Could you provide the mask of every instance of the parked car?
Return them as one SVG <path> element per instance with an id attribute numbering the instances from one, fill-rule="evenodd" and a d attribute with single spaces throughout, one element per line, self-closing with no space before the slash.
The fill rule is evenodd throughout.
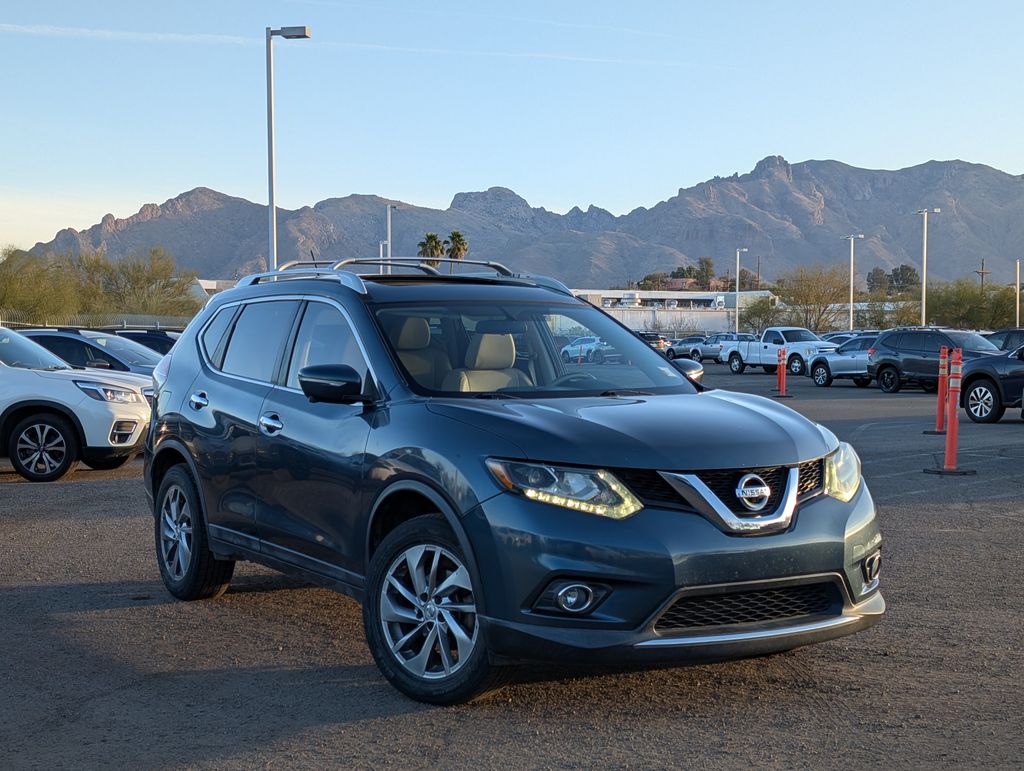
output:
<path id="1" fill-rule="evenodd" d="M 994 423 L 1002 418 L 1007 408 L 1021 407 L 1024 388 L 1024 346 L 1011 351 L 972 359 L 964 363 L 962 370 L 961 406 L 972 421 L 980 423 Z"/>
<path id="2" fill-rule="evenodd" d="M 882 540 L 856 452 L 824 428 L 770 399 L 698 387 L 604 312 L 578 299 L 559 282 L 483 264 L 496 272 L 486 283 L 467 275 L 350 273 L 342 262 L 335 270 L 298 268 L 249 277 L 211 300 L 153 374 L 158 391 L 145 453 L 144 490 L 153 502 L 155 556 L 163 583 L 172 595 L 189 601 L 224 593 L 237 560 L 253 560 L 350 594 L 362 602 L 367 644 L 382 674 L 413 699 L 440 704 L 463 702 L 501 681 L 501 665 L 526 660 L 652 664 L 763 655 L 856 632 L 878 622 L 885 608 L 878 577 Z M 623 352 L 624 364 L 589 372 L 563 363 L 550 330 L 579 327 Z"/>
<path id="3" fill-rule="evenodd" d="M 119 336 L 132 340 L 153 350 L 162 356 L 168 353 L 180 336 L 180 332 L 171 330 L 143 329 L 139 330 L 129 329 L 108 330 Z"/>
<path id="4" fill-rule="evenodd" d="M 796 327 L 771 327 L 763 331 L 760 340 L 752 342 L 748 341 L 729 342 L 724 345 L 719 356 L 728 362 L 731 373 L 741 374 L 747 366 L 762 366 L 766 372 L 773 373 L 777 370 L 779 348 L 785 348 L 787 367 L 790 374 L 799 376 L 806 374 L 808 361 L 819 353 L 835 350 L 836 345 L 822 340 L 807 329 Z"/>
<path id="5" fill-rule="evenodd" d="M 862 335 L 851 339 L 841 344 L 835 351 L 819 353 L 812 358 L 809 365 L 810 376 L 815 385 L 822 387 L 829 387 L 835 379 L 851 379 L 857 387 L 867 387 L 871 382 L 871 378 L 867 373 L 868 351 L 876 340 L 876 335 Z"/>
<path id="6" fill-rule="evenodd" d="M 998 348 L 976 332 L 932 327 L 907 327 L 888 330 L 880 333 L 873 347 L 868 349 L 868 375 L 877 381 L 880 389 L 886 393 L 897 393 L 906 383 L 915 383 L 928 393 L 937 390 L 940 351 L 941 346 L 963 349 L 963 361 L 998 353 Z"/>
<path id="7" fill-rule="evenodd" d="M 68 328 L 23 329 L 23 334 L 58 356 L 72 366 L 91 368 L 150 375 L 162 356 L 157 352 L 129 339 L 107 333 L 84 329 Z"/>
<path id="8" fill-rule="evenodd" d="M 663 351 L 668 347 L 669 343 L 668 339 L 662 335 L 657 333 L 643 332 L 636 332 L 637 335 L 652 348 L 658 351 Z"/>
<path id="9" fill-rule="evenodd" d="M 719 333 L 707 337 L 700 343 L 693 346 L 690 358 L 701 363 L 705 360 L 720 362 L 720 354 L 725 344 L 729 342 L 742 341 L 753 341 L 757 339 L 754 335 L 746 333 Z"/>
<path id="10" fill-rule="evenodd" d="M 668 347 L 664 350 L 668 359 L 683 358 L 692 358 L 692 349 L 704 341 L 705 336 L 702 335 L 698 336 L 690 336 L 670 341 Z"/>
<path id="11" fill-rule="evenodd" d="M 1013 328 L 1006 328 L 984 334 L 983 336 L 1001 350 L 1008 351 L 1017 349 L 1024 344 L 1024 328 L 1015 327 Z"/>
<path id="12" fill-rule="evenodd" d="M 137 454 L 149 420 L 152 386 L 149 378 L 123 373 L 87 373 L 73 368 L 38 344 L 12 330 L 0 327 L 0 454 L 5 455 L 16 472 L 31 482 L 55 481 L 73 471 L 80 461 L 95 469 L 111 469 L 121 466 Z"/>

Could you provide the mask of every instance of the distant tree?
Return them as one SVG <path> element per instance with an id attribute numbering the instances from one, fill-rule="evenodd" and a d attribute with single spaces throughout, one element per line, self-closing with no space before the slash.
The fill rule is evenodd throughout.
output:
<path id="1" fill-rule="evenodd" d="M 671 278 L 684 278 L 699 279 L 697 267 L 690 265 L 686 266 L 681 266 L 672 271 Z"/>
<path id="2" fill-rule="evenodd" d="M 447 255 L 450 259 L 461 260 L 468 254 L 469 248 L 468 242 L 460 231 L 454 229 L 450 234 L 446 243 L 448 244 Z M 450 272 L 452 272 L 454 265 L 450 263 Z"/>
<path id="3" fill-rule="evenodd" d="M 433 267 L 439 266 L 440 262 L 436 259 L 431 258 L 440 258 L 444 256 L 448 243 L 447 241 L 442 241 L 437 233 L 427 232 L 425 236 L 424 240 L 418 243 L 418 257 L 425 258 L 424 262 Z"/>
<path id="4" fill-rule="evenodd" d="M 740 277 L 740 291 L 752 291 L 757 289 L 757 275 L 752 271 L 741 267 L 739 275 Z"/>
<path id="5" fill-rule="evenodd" d="M 987 286 L 983 288 L 967 278 L 951 282 L 939 284 L 929 287 L 928 300 L 928 318 L 930 322 L 960 328 L 989 329 L 1012 325 L 1014 318 L 1014 287 Z"/>
<path id="6" fill-rule="evenodd" d="M 886 296 L 890 290 L 890 277 L 882 267 L 875 267 L 868 273 L 866 281 L 868 292 L 873 295 L 881 294 Z"/>
<path id="7" fill-rule="evenodd" d="M 920 286 L 921 281 L 920 276 L 916 269 L 912 266 L 907 264 L 902 264 L 891 271 L 889 275 L 890 287 L 893 294 L 900 295 L 911 293 Z"/>
<path id="8" fill-rule="evenodd" d="M 760 297 L 751 303 L 741 307 L 741 321 L 744 327 L 756 335 L 760 335 L 766 328 L 777 325 L 784 316 L 784 312 L 772 298 L 766 297 Z"/>
<path id="9" fill-rule="evenodd" d="M 53 258 L 41 257 L 13 248 L 6 248 L 0 254 L 0 310 L 12 311 L 25 320 L 46 323 L 50 320 L 77 313 L 79 307 L 79 298 L 74 277 L 63 271 Z"/>
<path id="10" fill-rule="evenodd" d="M 641 290 L 652 291 L 663 291 L 670 274 L 663 272 L 655 272 L 644 277 L 637 283 L 637 288 Z"/>
<path id="11" fill-rule="evenodd" d="M 798 268 L 777 278 L 776 291 L 784 304 L 788 307 L 795 322 L 811 330 L 822 330 L 834 327 L 841 314 L 845 312 L 849 286 L 848 275 L 844 269 L 838 266 L 828 268 L 819 265 Z"/>
<path id="12" fill-rule="evenodd" d="M 715 276 L 715 269 L 713 260 L 709 257 L 701 257 L 698 262 L 697 271 L 697 285 L 701 290 L 709 291 L 711 287 L 711 283 Z"/>

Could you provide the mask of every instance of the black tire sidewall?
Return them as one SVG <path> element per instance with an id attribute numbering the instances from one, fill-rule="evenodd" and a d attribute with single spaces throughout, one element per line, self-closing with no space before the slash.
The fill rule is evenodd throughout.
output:
<path id="1" fill-rule="evenodd" d="M 8 440 L 8 459 L 15 471 L 26 480 L 33 482 L 45 482 L 54 481 L 73 471 L 78 462 L 80 450 L 77 432 L 68 420 L 58 415 L 46 414 L 26 417 L 15 426 Z M 19 461 L 16 454 L 18 438 L 30 425 L 45 424 L 57 430 L 64 439 L 66 451 L 64 460 L 55 471 L 42 475 L 31 472 Z"/>
<path id="2" fill-rule="evenodd" d="M 94 470 L 103 471 L 113 470 L 122 467 L 134 458 L 134 455 L 127 455 L 114 458 L 96 459 L 91 460 L 83 458 L 82 462 L 88 467 Z"/>
<path id="3" fill-rule="evenodd" d="M 806 363 L 799 355 L 793 355 L 787 363 L 787 367 L 788 373 L 794 376 L 801 376 L 805 374 L 807 370 Z M 799 371 L 794 371 L 793 365 L 799 363 Z"/>
<path id="4" fill-rule="evenodd" d="M 811 378 L 815 385 L 821 387 L 826 387 L 830 385 L 832 381 L 830 371 L 827 365 L 823 363 L 812 365 L 811 372 Z M 817 374 L 818 370 L 823 370 L 824 374 L 820 383 Z"/>
<path id="5" fill-rule="evenodd" d="M 439 705 L 455 704 L 470 700 L 485 687 L 492 674 L 484 626 L 479 626 L 476 646 L 468 662 L 449 678 L 439 681 L 428 681 L 417 678 L 405 670 L 388 648 L 381 625 L 379 611 L 379 596 L 382 585 L 387 578 L 387 571 L 398 554 L 412 546 L 429 544 L 440 546 L 454 554 L 468 570 L 473 584 L 474 600 L 478 610 L 477 623 L 481 624 L 482 599 L 481 583 L 473 560 L 468 558 L 448 524 L 438 515 L 427 515 L 414 518 L 400 525 L 385 538 L 371 558 L 367 575 L 367 584 L 363 607 L 364 630 L 368 646 L 381 673 L 398 690 L 414 700 Z"/>
<path id="6" fill-rule="evenodd" d="M 742 374 L 745 367 L 741 358 L 737 355 L 731 355 L 728 360 L 729 370 L 735 374 Z"/>
<path id="7" fill-rule="evenodd" d="M 194 480 L 183 464 L 170 469 L 162 479 L 154 504 L 154 545 L 158 568 L 163 582 L 167 590 L 178 599 L 187 600 L 197 599 L 201 594 L 200 562 L 208 548 L 205 514 L 202 510 Z M 166 571 L 161 550 L 161 526 L 163 502 L 168 491 L 173 486 L 180 487 L 187 500 L 192 517 L 192 543 L 190 563 L 181 580 L 176 580 Z"/>
<path id="8" fill-rule="evenodd" d="M 965 394 L 964 400 L 965 410 L 970 420 L 977 423 L 994 423 L 999 421 L 1005 412 L 1001 397 L 994 383 L 986 379 L 982 379 L 972 382 Z M 991 411 L 984 417 L 975 417 L 969 408 L 971 393 L 978 387 L 985 387 L 992 396 L 993 401 Z"/>
<path id="9" fill-rule="evenodd" d="M 886 393 L 897 393 L 900 389 L 900 380 L 898 371 L 891 367 L 886 367 L 881 370 L 878 375 L 878 381 L 880 389 Z M 887 386 L 886 382 L 890 375 L 893 380 L 893 386 Z"/>

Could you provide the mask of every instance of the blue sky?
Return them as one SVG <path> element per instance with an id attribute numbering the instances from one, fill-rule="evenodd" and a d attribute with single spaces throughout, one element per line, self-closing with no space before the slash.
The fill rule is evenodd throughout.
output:
<path id="1" fill-rule="evenodd" d="M 120 218 L 200 185 L 259 202 L 266 202 L 265 26 L 311 25 L 313 40 L 275 41 L 278 202 L 288 209 L 351 193 L 374 193 L 421 205 L 446 207 L 455 193 L 498 185 L 512 188 L 535 205 L 561 212 L 592 203 L 618 213 L 658 202 L 703 179 L 749 170 L 765 155 L 781 154 L 791 161 L 831 158 L 870 168 L 901 168 L 933 159 L 959 158 L 1024 173 L 1021 33 L 1024 5 L 1008 2 L 621 2 L 386 2 L 332 0 L 165 2 L 7 0 L 0 9 L 0 46 L 5 114 L 0 123 L 0 243 L 28 247 L 64 226 L 87 228 L 109 211 Z"/>

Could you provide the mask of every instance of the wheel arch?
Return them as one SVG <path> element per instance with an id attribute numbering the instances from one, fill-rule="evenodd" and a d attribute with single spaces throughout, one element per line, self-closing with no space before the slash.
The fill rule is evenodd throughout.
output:
<path id="1" fill-rule="evenodd" d="M 204 517 L 208 522 L 209 510 L 206 501 L 200 475 L 191 454 L 185 445 L 173 439 L 167 439 L 154 452 L 152 459 L 148 463 L 149 472 L 147 482 L 152 494 L 151 499 L 153 503 L 153 515 L 156 516 L 156 498 L 162 481 L 167 472 L 176 465 L 185 464 L 192 478 L 204 513 Z"/>
<path id="2" fill-rule="evenodd" d="M 0 414 L 0 454 L 6 455 L 10 434 L 16 424 L 25 417 L 39 414 L 52 413 L 68 420 L 72 425 L 76 433 L 76 438 L 81 449 L 86 446 L 85 432 L 81 422 L 71 409 L 62 404 L 46 400 L 26 400 L 11 405 Z"/>
<path id="3" fill-rule="evenodd" d="M 1005 405 L 1006 400 L 1002 390 L 998 377 L 987 371 L 972 372 L 963 380 L 960 391 L 959 400 L 961 408 L 966 408 L 967 404 L 966 397 L 970 387 L 980 380 L 987 380 L 992 384 L 993 389 Z"/>

